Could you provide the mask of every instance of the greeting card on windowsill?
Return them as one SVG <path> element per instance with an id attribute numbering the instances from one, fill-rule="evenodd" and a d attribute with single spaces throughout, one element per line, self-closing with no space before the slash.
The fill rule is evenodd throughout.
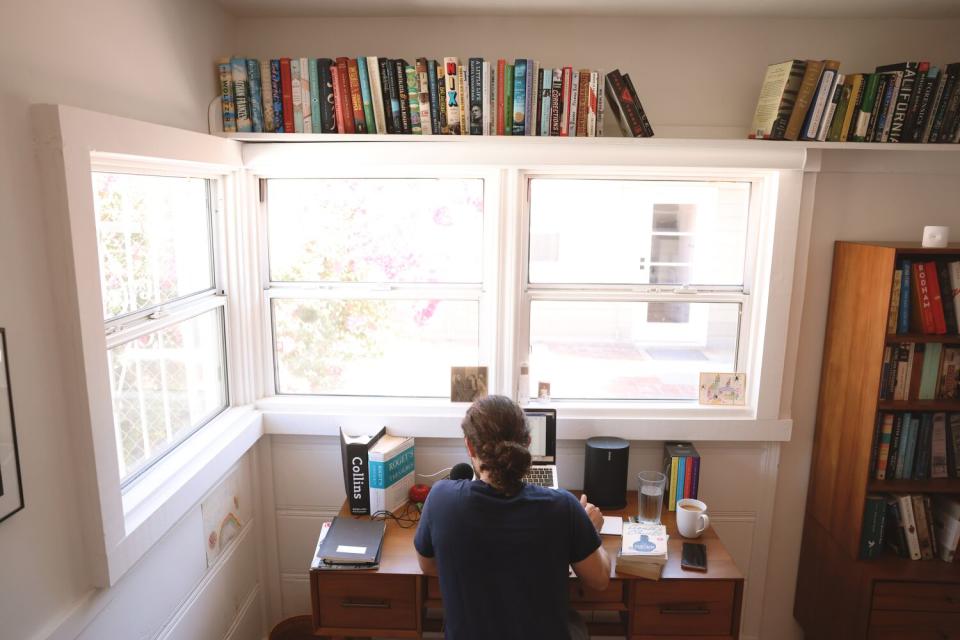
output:
<path id="1" fill-rule="evenodd" d="M 722 405 L 741 406 L 745 404 L 746 377 L 744 373 L 726 373 L 700 372 L 700 380 L 699 403 L 706 405 Z"/>

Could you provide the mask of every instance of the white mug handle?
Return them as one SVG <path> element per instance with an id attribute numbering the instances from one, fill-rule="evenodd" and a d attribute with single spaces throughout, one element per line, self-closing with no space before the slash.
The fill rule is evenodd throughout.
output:
<path id="1" fill-rule="evenodd" d="M 698 529 L 696 533 L 698 536 L 704 532 L 709 525 L 709 516 L 705 513 L 703 513 L 698 516 L 702 523 L 702 527 Z"/>

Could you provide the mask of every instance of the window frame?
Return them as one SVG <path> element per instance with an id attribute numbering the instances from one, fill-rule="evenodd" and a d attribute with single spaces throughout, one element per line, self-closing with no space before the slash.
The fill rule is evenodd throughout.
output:
<path id="1" fill-rule="evenodd" d="M 193 506 L 262 434 L 262 420 L 254 410 L 237 405 L 254 399 L 238 373 L 243 368 L 242 344 L 247 314 L 241 312 L 244 294 L 243 257 L 232 220 L 241 219 L 246 199 L 240 143 L 197 133 L 56 105 L 33 106 L 42 179 L 48 250 L 53 288 L 58 303 L 57 338 L 63 346 L 62 386 L 70 421 L 69 438 L 77 473 L 78 507 L 88 583 L 100 587 L 112 586 Z M 169 315 L 158 320 L 127 314 L 107 323 L 103 309 L 97 211 L 95 207 L 92 172 L 103 170 L 217 178 L 221 186 L 223 216 L 212 216 L 214 260 L 223 281 L 215 283 L 231 293 L 229 297 L 219 296 L 219 288 L 163 304 Z M 221 308 L 223 317 L 228 406 L 130 482 L 121 485 L 108 360 L 108 345 L 167 326 L 204 308 Z M 114 335 L 107 337 L 107 326 L 113 323 Z"/>
<path id="2" fill-rule="evenodd" d="M 290 175 L 259 172 L 251 175 L 258 183 L 257 213 L 259 236 L 259 276 L 263 294 L 261 307 L 263 348 L 261 400 L 270 398 L 303 399 L 319 407 L 368 402 L 416 406 L 450 405 L 445 398 L 331 394 L 327 395 L 280 393 L 276 358 L 272 301 L 276 299 L 312 298 L 323 299 L 410 299 L 431 293 L 439 294 L 439 299 L 476 301 L 478 305 L 478 366 L 488 366 L 488 383 L 491 390 L 496 389 L 501 374 L 497 369 L 497 347 L 501 338 L 496 305 L 500 289 L 497 267 L 500 256 L 499 238 L 502 224 L 500 219 L 501 171 L 482 168 L 420 165 L 392 167 L 370 167 L 346 163 L 333 170 L 327 169 L 293 177 L 303 179 L 480 179 L 483 185 L 482 277 L 479 284 L 440 283 L 436 286 L 422 283 L 294 283 L 271 280 L 269 260 L 269 179 L 291 179 Z"/>
<path id="3" fill-rule="evenodd" d="M 632 439 L 755 440 L 789 440 L 792 421 L 779 413 L 790 307 L 804 171 L 810 159 L 806 150 L 744 143 L 740 141 L 650 140 L 639 143 L 630 139 L 578 140 L 430 136 L 413 141 L 395 137 L 359 141 L 338 137 L 297 144 L 265 142 L 244 147 L 245 167 L 258 177 L 350 176 L 354 165 L 364 166 L 365 175 L 376 177 L 404 168 L 442 168 L 448 171 L 487 169 L 501 172 L 502 271 L 501 306 L 498 321 L 497 382 L 490 391 L 514 396 L 519 370 L 518 338 L 511 329 L 516 326 L 522 265 L 518 246 L 525 197 L 519 185 L 525 173 L 601 175 L 606 178 L 639 177 L 654 179 L 669 177 L 751 180 L 764 184 L 760 194 L 752 194 L 751 207 L 764 212 L 758 230 L 761 239 L 755 262 L 747 266 L 755 276 L 750 289 L 752 316 L 741 323 L 751 338 L 738 347 L 747 354 L 742 366 L 748 373 L 748 392 L 752 407 L 699 406 L 696 402 L 643 401 L 565 404 L 557 426 L 559 438 L 583 438 L 595 435 L 616 435 Z M 263 414 L 266 433 L 334 435 L 341 429 L 362 429 L 390 424 L 397 433 L 423 437 L 449 437 L 455 433 L 465 405 L 397 398 L 365 398 L 356 403 L 335 397 L 264 395 L 255 403 Z M 262 360 L 262 371 L 268 371 L 268 360 Z"/>
<path id="4" fill-rule="evenodd" d="M 610 302 L 646 302 L 735 303 L 740 305 L 740 318 L 736 341 L 736 359 L 738 370 L 748 374 L 748 380 L 754 376 L 739 366 L 749 362 L 749 350 L 757 346 L 751 339 L 754 298 L 751 293 L 757 289 L 755 262 L 762 229 L 764 189 L 769 189 L 769 177 L 746 172 L 739 176 L 703 173 L 651 173 L 647 170 L 634 173 L 604 174 L 589 172 L 574 173 L 561 170 L 520 171 L 519 178 L 521 188 L 519 265 L 518 278 L 514 283 L 519 299 L 514 331 L 518 337 L 514 363 L 514 377 L 519 380 L 519 367 L 530 359 L 530 316 L 532 303 L 538 301 Z M 650 284 L 579 284 L 531 283 L 529 276 L 530 254 L 531 182 L 538 179 L 667 181 L 674 182 L 737 182 L 750 184 L 750 191 L 743 270 L 743 285 L 685 286 Z M 698 405 L 695 400 L 653 399 L 550 399 L 566 414 L 569 410 L 590 410 L 595 413 L 621 409 L 655 414 L 661 408 L 666 411 L 688 410 Z M 752 386 L 748 386 L 745 410 L 753 408 Z M 518 397 L 519 389 L 515 385 L 513 397 Z"/>
<path id="5" fill-rule="evenodd" d="M 161 453 L 153 456 L 138 468 L 120 479 L 121 493 L 126 494 L 136 482 L 163 459 L 231 406 L 229 337 L 230 329 L 227 319 L 227 297 L 225 277 L 225 261 L 227 184 L 223 173 L 203 168 L 152 162 L 144 159 L 122 159 L 114 154 L 104 157 L 94 151 L 90 160 L 91 173 L 202 179 L 206 184 L 211 277 L 212 282 L 209 288 L 130 312 L 104 319 L 107 352 L 141 337 L 168 329 L 212 311 L 218 310 L 222 349 L 220 361 L 224 378 L 223 385 L 224 403 L 165 446 Z M 95 221 L 97 225 L 98 274 L 102 275 L 100 265 L 99 221 Z M 123 466 L 119 461 L 122 456 L 120 441 L 117 437 L 118 468 Z M 102 281 L 98 281 L 102 308 Z"/>

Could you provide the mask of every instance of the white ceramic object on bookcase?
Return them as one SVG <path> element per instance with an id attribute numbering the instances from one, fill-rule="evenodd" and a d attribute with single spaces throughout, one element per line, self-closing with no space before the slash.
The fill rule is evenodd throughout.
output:
<path id="1" fill-rule="evenodd" d="M 947 247 L 949 240 L 949 228 L 945 226 L 925 226 L 923 232 L 922 243 L 922 247 L 927 248 L 943 248 Z"/>

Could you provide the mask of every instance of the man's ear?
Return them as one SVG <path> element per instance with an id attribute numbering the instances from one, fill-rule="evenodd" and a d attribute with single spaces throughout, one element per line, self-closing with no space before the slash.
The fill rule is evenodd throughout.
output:
<path id="1" fill-rule="evenodd" d="M 468 453 L 471 458 L 475 458 L 476 457 L 475 453 L 472 448 L 472 446 L 470 442 L 466 436 L 464 436 L 464 442 L 467 449 Z"/>

